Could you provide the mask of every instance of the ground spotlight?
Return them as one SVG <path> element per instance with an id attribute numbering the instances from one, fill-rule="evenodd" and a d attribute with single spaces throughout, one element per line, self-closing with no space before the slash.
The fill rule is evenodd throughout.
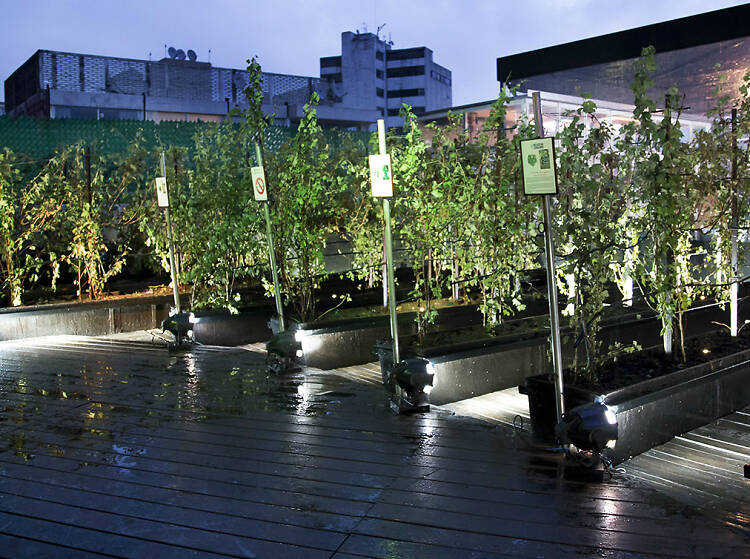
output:
<path id="1" fill-rule="evenodd" d="M 600 454 L 604 449 L 614 449 L 618 436 L 618 428 L 616 415 L 609 407 L 600 402 L 593 402 L 572 409 L 563 415 L 562 419 L 555 428 L 555 432 L 559 441 L 563 444 L 573 444 L 578 450 L 590 451 Z"/>
<path id="2" fill-rule="evenodd" d="M 266 349 L 267 353 L 266 360 L 269 370 L 275 373 L 293 372 L 299 369 L 297 361 L 303 354 L 301 343 L 300 330 L 287 329 L 272 336 L 270 340 L 266 343 Z"/>
<path id="3" fill-rule="evenodd" d="M 398 386 L 402 389 L 403 393 L 398 404 L 399 412 L 420 411 L 429 411 L 429 395 L 435 385 L 435 373 L 433 365 L 427 359 L 419 357 L 413 357 L 402 360 L 389 371 L 389 385 Z"/>

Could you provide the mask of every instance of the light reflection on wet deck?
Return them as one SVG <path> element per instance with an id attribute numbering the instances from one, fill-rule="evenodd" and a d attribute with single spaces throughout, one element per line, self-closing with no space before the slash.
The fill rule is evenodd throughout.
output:
<path id="1" fill-rule="evenodd" d="M 359 557 L 674 557 L 750 557 L 749 541 L 702 514 L 622 475 L 597 487 L 563 480 L 556 458 L 534 452 L 514 429 L 455 416 L 449 409 L 436 409 L 426 415 L 399 417 L 389 413 L 375 367 L 335 372 L 308 370 L 281 376 L 269 375 L 260 348 L 197 348 L 176 354 L 136 337 L 115 340 L 65 336 L 0 344 L 0 383 L 2 394 L 0 473 L 0 553 L 15 556 L 82 556 L 99 553 L 117 556 Z"/>

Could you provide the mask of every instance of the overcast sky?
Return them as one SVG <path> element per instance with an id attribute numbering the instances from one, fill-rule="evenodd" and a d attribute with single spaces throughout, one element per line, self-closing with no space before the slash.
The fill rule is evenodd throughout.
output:
<path id="1" fill-rule="evenodd" d="M 164 44 L 197 52 L 199 61 L 209 61 L 216 66 L 244 69 L 246 58 L 257 55 L 264 71 L 319 77 L 319 57 L 340 54 L 340 34 L 344 31 L 375 31 L 382 24 L 381 37 L 390 37 L 397 49 L 424 45 L 434 50 L 434 61 L 452 70 L 454 106 L 492 99 L 497 92 L 495 61 L 497 57 L 737 5 L 745 2 L 712 0 L 287 0 L 192 0 L 172 1 L 150 0 L 0 0 L 0 77 L 3 81 L 38 49 L 44 49 L 142 59 L 164 57 Z"/>

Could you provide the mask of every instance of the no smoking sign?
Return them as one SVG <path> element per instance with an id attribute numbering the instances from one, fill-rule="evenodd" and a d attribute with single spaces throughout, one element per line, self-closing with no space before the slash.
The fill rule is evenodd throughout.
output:
<path id="1" fill-rule="evenodd" d="M 267 201 L 267 188 L 263 166 L 251 167 L 251 175 L 252 179 L 254 196 L 256 201 Z"/>

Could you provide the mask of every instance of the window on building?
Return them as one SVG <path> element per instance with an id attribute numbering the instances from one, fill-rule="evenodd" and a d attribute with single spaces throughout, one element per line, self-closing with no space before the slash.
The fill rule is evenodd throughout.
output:
<path id="1" fill-rule="evenodd" d="M 343 73 L 339 72 L 338 73 L 326 74 L 320 77 L 323 79 L 329 80 L 337 83 L 341 83 L 342 81 L 342 74 Z"/>
<path id="2" fill-rule="evenodd" d="M 418 47 L 414 48 L 393 50 L 387 52 L 387 60 L 405 60 L 410 59 L 421 58 L 425 57 L 425 47 Z"/>
<path id="3" fill-rule="evenodd" d="M 378 50 L 377 52 L 376 50 L 376 59 L 382 61 L 384 60 L 384 54 L 383 52 Z"/>
<path id="4" fill-rule="evenodd" d="M 100 119 L 107 120 L 143 120 L 143 110 L 123 109 L 101 109 L 100 114 Z"/>
<path id="5" fill-rule="evenodd" d="M 400 109 L 399 108 L 393 109 L 394 108 L 389 108 L 388 111 L 388 116 L 398 116 L 399 114 Z"/>
<path id="6" fill-rule="evenodd" d="M 383 88 L 376 88 L 376 95 L 379 97 L 384 97 L 384 92 Z"/>
<path id="7" fill-rule="evenodd" d="M 376 109 L 382 117 L 385 113 L 384 108 L 382 107 L 376 107 Z"/>
<path id="8" fill-rule="evenodd" d="M 98 112 L 96 108 L 69 106 L 54 106 L 54 118 L 61 118 L 84 119 L 95 120 L 98 118 Z"/>
<path id="9" fill-rule="evenodd" d="M 333 57 L 325 57 L 320 59 L 320 67 L 322 68 L 341 67 L 341 56 L 335 56 Z"/>
<path id="10" fill-rule="evenodd" d="M 388 77 L 391 78 L 411 76 L 424 75 L 425 73 L 425 66 L 405 66 L 407 67 L 395 68 L 388 68 Z"/>
<path id="11" fill-rule="evenodd" d="M 388 90 L 389 98 L 422 96 L 425 94 L 425 90 L 422 88 L 415 88 L 411 89 Z"/>
<path id="12" fill-rule="evenodd" d="M 451 79 L 434 70 L 432 70 L 430 74 L 432 78 L 436 80 L 449 86 L 451 85 Z"/>
<path id="13" fill-rule="evenodd" d="M 383 79 L 384 79 L 384 74 L 383 70 L 376 69 L 376 78 Z"/>

